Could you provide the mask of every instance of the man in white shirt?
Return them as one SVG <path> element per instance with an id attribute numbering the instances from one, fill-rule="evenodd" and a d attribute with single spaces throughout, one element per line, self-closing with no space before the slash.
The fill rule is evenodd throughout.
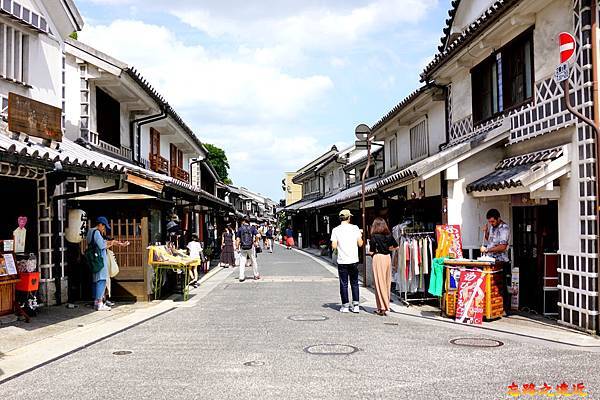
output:
<path id="1" fill-rule="evenodd" d="M 342 224 L 333 229 L 331 236 L 332 248 L 338 252 L 337 260 L 342 306 L 339 311 L 347 314 L 350 310 L 355 313 L 359 313 L 359 286 L 358 279 L 359 275 L 358 266 L 359 261 L 358 252 L 358 248 L 363 246 L 362 232 L 357 226 L 350 223 L 351 216 L 353 216 L 349 210 L 345 209 L 338 214 Z M 349 279 L 352 292 L 353 304 L 351 310 L 348 295 L 348 279 Z"/>

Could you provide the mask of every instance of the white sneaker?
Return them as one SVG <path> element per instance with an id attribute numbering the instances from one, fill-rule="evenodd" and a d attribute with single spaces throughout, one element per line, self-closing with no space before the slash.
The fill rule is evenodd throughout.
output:
<path id="1" fill-rule="evenodd" d="M 95 309 L 97 310 L 95 311 L 111 311 L 112 309 L 111 307 L 107 306 L 108 305 L 102 303 L 102 304 L 97 305 Z"/>
<path id="2" fill-rule="evenodd" d="M 340 307 L 340 312 L 343 313 L 348 313 L 350 312 L 349 305 L 342 305 L 341 309 Z"/>
<path id="3" fill-rule="evenodd" d="M 351 311 L 354 313 L 359 313 L 360 311 L 360 309 L 359 304 L 354 304 L 352 307 Z"/>

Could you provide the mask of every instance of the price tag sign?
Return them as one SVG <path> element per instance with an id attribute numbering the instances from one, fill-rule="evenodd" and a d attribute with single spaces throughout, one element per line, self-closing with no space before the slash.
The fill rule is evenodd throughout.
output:
<path id="1" fill-rule="evenodd" d="M 555 79 L 557 83 L 559 83 L 565 81 L 569 79 L 569 66 L 567 62 L 566 62 L 557 66 L 555 72 Z"/>

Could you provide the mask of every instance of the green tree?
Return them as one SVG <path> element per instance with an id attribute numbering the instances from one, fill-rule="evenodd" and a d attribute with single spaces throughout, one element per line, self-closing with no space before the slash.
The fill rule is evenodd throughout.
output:
<path id="1" fill-rule="evenodd" d="M 204 144 L 204 145 L 208 152 L 208 160 L 218 173 L 219 177 L 223 182 L 227 184 L 231 184 L 232 182 L 228 174 L 230 167 L 225 151 L 218 147 L 211 144 Z"/>
<path id="2" fill-rule="evenodd" d="M 78 40 L 78 35 L 77 31 L 72 32 L 69 36 L 71 38 L 75 40 Z"/>

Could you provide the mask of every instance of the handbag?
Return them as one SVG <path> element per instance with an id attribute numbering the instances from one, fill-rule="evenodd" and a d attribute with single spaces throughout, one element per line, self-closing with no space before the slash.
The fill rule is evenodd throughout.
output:
<path id="1" fill-rule="evenodd" d="M 262 253 L 262 247 L 261 249 L 260 245 L 256 245 L 255 248 L 256 254 L 258 254 Z"/>

